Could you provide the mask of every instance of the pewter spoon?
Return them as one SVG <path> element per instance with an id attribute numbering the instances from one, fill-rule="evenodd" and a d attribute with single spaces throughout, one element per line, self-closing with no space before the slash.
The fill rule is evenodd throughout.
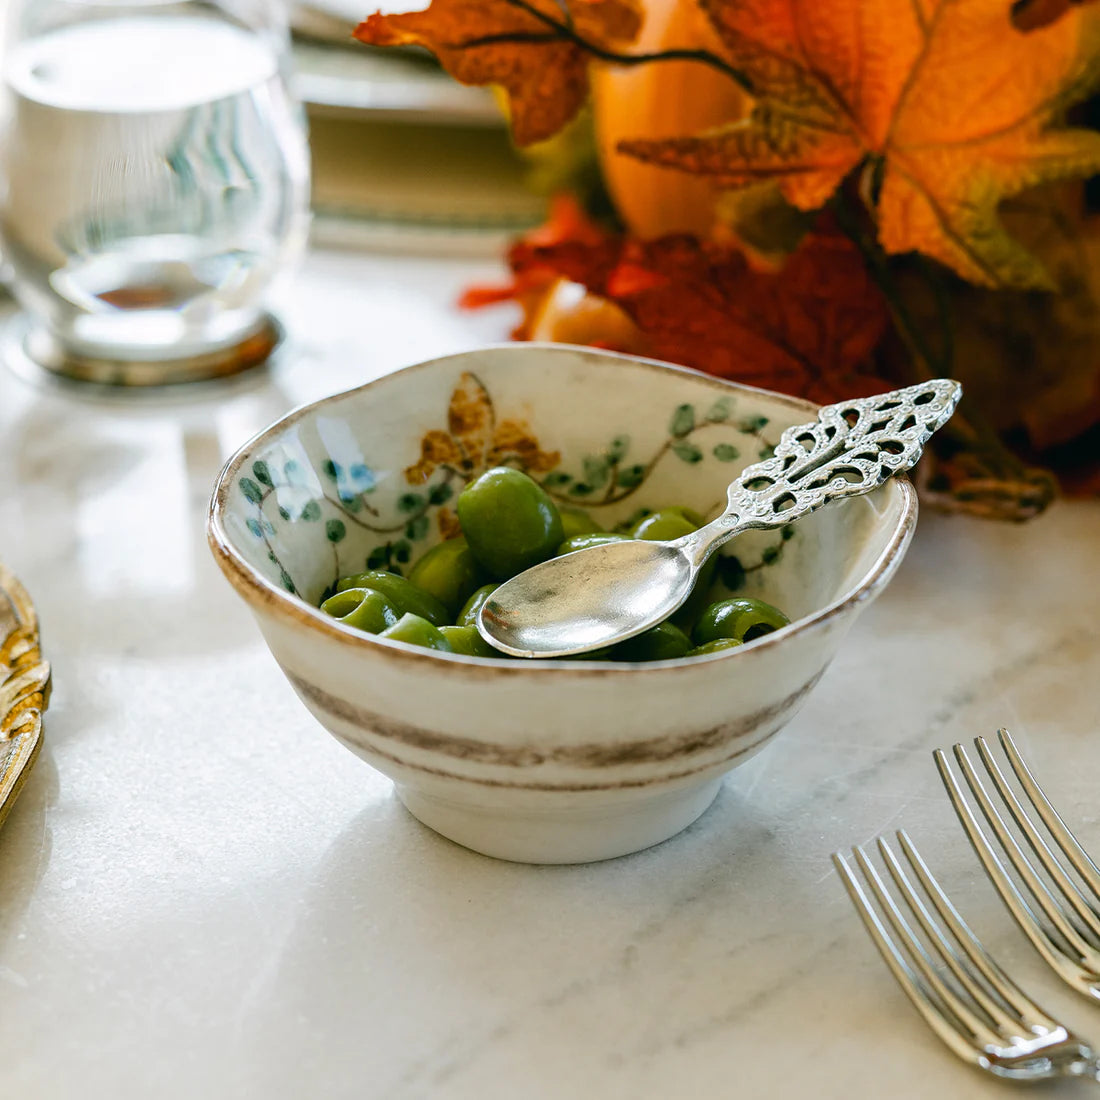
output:
<path id="1" fill-rule="evenodd" d="M 816 421 L 784 430 L 772 457 L 747 468 L 729 485 L 727 509 L 719 517 L 694 532 L 669 542 L 630 540 L 583 549 L 536 565 L 502 584 L 482 607 L 476 624 L 482 636 L 499 650 L 517 657 L 559 657 L 583 653 L 628 639 L 663 621 L 687 599 L 704 563 L 717 548 L 744 530 L 782 527 L 830 501 L 868 493 L 894 474 L 907 470 L 917 461 L 928 438 L 949 419 L 961 395 L 961 386 L 951 379 L 937 379 L 876 396 L 823 407 Z"/>

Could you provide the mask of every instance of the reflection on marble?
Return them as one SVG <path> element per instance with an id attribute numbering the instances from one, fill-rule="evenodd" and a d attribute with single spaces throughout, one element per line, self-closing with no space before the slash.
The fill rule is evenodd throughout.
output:
<path id="1" fill-rule="evenodd" d="M 714 807 L 680 837 L 630 858 L 584 867 L 527 867 L 486 860 L 438 838 L 402 811 L 387 782 L 333 742 L 299 704 L 206 551 L 202 527 L 208 489 L 224 455 L 285 409 L 402 364 L 493 339 L 510 324 L 505 314 L 463 316 L 448 305 L 466 280 L 494 275 L 458 262 L 316 254 L 286 300 L 292 339 L 278 366 L 248 381 L 168 398 L 93 398 L 0 375 L 0 555 L 34 594 L 56 683 L 42 756 L 0 836 L 0 1095 L 46 1099 L 79 1097 L 452 1098 L 881 1097 L 1003 1096 L 1005 1089 L 950 1059 L 912 1011 L 875 955 L 829 865 L 830 851 L 906 825 L 978 931 L 1041 1002 L 1087 1036 L 1100 1039 L 1100 1011 L 1056 985 L 1008 919 L 965 844 L 930 762 L 931 749 L 1009 724 L 1081 839 L 1100 852 L 1095 780 L 1100 760 L 1100 590 L 1095 569 L 1100 507 L 1062 504 L 1030 526 L 1008 528 L 926 514 L 896 581 L 862 619 L 803 711 L 763 754 L 732 774 Z M 1086 1085 L 1065 1084 L 1059 1096 L 1085 1095 Z"/>

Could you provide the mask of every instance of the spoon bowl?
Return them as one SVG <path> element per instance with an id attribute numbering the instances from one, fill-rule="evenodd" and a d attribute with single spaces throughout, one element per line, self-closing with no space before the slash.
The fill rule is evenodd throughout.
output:
<path id="1" fill-rule="evenodd" d="M 479 628 L 502 652 L 521 657 L 553 657 L 594 650 L 637 635 L 662 621 L 689 596 L 696 576 L 686 538 L 670 542 L 632 540 L 596 546 L 547 561 L 526 571 L 521 577 L 502 585 L 484 605 L 479 616 Z M 569 623 L 563 647 L 562 622 Z"/>

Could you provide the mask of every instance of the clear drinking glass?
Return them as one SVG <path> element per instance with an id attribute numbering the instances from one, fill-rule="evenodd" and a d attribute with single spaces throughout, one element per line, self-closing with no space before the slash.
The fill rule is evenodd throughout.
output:
<path id="1" fill-rule="evenodd" d="M 227 372 L 262 357 L 277 341 L 263 302 L 274 277 L 286 271 L 303 246 L 308 226 L 309 165 L 303 113 L 287 89 L 288 41 L 282 6 L 262 0 L 18 0 L 10 18 L 3 70 L 4 104 L 0 139 L 0 250 L 13 275 L 12 289 L 30 319 L 22 350 L 51 368 L 81 377 L 127 383 L 175 381 Z"/>

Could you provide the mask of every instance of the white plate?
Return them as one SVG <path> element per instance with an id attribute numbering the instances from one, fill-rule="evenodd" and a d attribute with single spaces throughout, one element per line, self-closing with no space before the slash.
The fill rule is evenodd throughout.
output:
<path id="1" fill-rule="evenodd" d="M 296 92 L 313 112 L 349 113 L 469 126 L 504 127 L 503 117 L 486 88 L 461 86 L 441 70 L 425 51 L 374 48 L 356 42 L 350 37 L 356 21 L 327 16 L 318 19 L 315 10 L 307 8 L 302 17 L 295 16 L 296 38 L 293 45 Z M 397 12 L 418 6 L 416 0 L 391 5 Z"/>
<path id="2" fill-rule="evenodd" d="M 314 0 L 295 9 L 295 88 L 310 116 L 313 163 L 314 242 L 329 246 L 468 256 L 500 255 L 510 239 L 545 220 L 546 200 L 526 187 L 527 166 L 511 144 L 504 118 L 488 89 L 459 85 L 423 50 L 374 48 L 357 43 L 350 37 L 357 21 L 374 8 L 357 0 Z M 425 7 L 428 0 L 390 0 L 380 10 L 399 11 Z"/>
<path id="3" fill-rule="evenodd" d="M 428 251 L 500 254 L 508 240 L 540 223 L 545 217 L 545 200 L 525 187 L 525 166 L 512 149 L 504 132 L 439 125 L 409 124 L 369 117 L 357 120 L 314 116 L 310 124 L 314 175 L 314 239 L 337 245 L 383 248 L 394 238 L 402 249 L 409 249 L 414 239 L 425 239 Z M 337 222 L 334 234 L 327 231 Z"/>

